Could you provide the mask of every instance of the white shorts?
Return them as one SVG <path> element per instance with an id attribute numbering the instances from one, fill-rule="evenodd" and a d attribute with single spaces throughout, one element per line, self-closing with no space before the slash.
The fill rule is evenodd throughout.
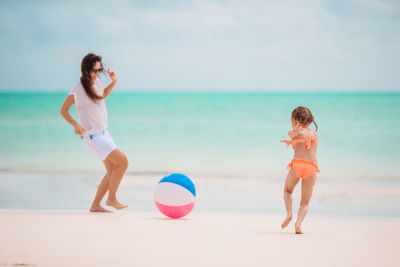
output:
<path id="1" fill-rule="evenodd" d="M 97 134 L 90 134 L 92 135 L 87 134 L 82 137 L 82 141 L 83 143 L 88 149 L 90 151 L 103 161 L 104 161 L 111 152 L 116 148 L 117 148 L 115 143 L 111 136 L 107 130 L 105 130 Z"/>

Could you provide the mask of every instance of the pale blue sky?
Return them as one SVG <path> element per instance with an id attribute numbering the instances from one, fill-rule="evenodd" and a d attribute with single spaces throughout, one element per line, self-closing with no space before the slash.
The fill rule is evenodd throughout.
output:
<path id="1" fill-rule="evenodd" d="M 79 80 L 81 59 L 87 52 L 94 52 L 103 56 L 104 62 L 116 70 L 120 80 L 117 89 L 146 91 L 151 90 L 207 91 L 318 90 L 371 90 L 380 91 L 393 90 L 400 91 L 400 1 L 370 0 L 316 0 L 300 1 L 278 0 L 251 1 L 213 1 L 209 0 L 195 1 L 72 1 L 22 1 L 0 0 L 0 49 L 1 53 L 0 90 L 68 90 Z"/>

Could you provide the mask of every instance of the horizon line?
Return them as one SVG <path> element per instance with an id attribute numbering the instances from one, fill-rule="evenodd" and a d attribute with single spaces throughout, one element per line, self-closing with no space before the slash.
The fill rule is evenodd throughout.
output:
<path id="1" fill-rule="evenodd" d="M 400 89 L 392 90 L 362 90 L 364 89 L 356 90 L 328 90 L 324 89 L 318 90 L 189 90 L 123 90 L 119 89 L 112 92 L 115 94 L 123 93 L 133 93 L 144 94 L 148 93 L 173 94 L 193 94 L 212 93 L 219 94 L 232 93 L 236 93 L 240 94 L 245 93 L 253 94 L 262 93 L 278 94 L 281 93 L 285 94 L 298 93 L 305 94 L 303 93 L 314 94 L 341 94 L 345 93 L 352 94 L 358 93 L 369 94 L 400 94 Z M 29 89 L 21 89 L 9 90 L 0 89 L 0 94 L 66 94 L 71 90 L 41 90 L 37 89 L 33 90 Z"/>

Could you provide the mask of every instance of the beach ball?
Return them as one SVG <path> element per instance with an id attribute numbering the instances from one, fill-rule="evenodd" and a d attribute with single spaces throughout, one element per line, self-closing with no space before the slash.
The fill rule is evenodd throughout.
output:
<path id="1" fill-rule="evenodd" d="M 182 174 L 175 173 L 161 179 L 157 185 L 155 190 L 154 197 L 155 204 L 159 211 L 165 215 L 171 218 L 175 219 L 180 218 L 188 214 L 194 209 L 195 203 L 196 192 L 194 183 L 187 176 Z"/>

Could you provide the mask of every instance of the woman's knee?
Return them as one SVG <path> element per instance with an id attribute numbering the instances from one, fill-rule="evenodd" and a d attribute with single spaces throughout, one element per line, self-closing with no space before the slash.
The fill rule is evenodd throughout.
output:
<path id="1" fill-rule="evenodd" d="M 118 164 L 117 164 L 119 168 L 121 168 L 125 170 L 128 168 L 128 160 L 125 154 L 121 153 L 121 155 L 118 161 Z"/>
<path id="2" fill-rule="evenodd" d="M 122 154 L 114 164 L 114 169 L 122 169 L 124 172 L 128 167 L 128 160 L 126 156 Z"/>
<path id="3" fill-rule="evenodd" d="M 102 182 L 107 183 L 109 182 L 110 178 L 110 174 L 108 173 L 103 177 Z"/>
<path id="4" fill-rule="evenodd" d="M 126 169 L 128 166 L 128 160 L 125 154 L 119 149 L 115 149 L 113 152 L 112 151 L 108 157 L 109 160 L 112 164 L 113 165 L 113 169 L 118 168 L 122 168 Z"/>
<path id="5" fill-rule="evenodd" d="M 127 156 L 124 154 L 123 154 L 121 158 L 122 163 L 125 168 L 127 168 L 129 164 Z"/>

